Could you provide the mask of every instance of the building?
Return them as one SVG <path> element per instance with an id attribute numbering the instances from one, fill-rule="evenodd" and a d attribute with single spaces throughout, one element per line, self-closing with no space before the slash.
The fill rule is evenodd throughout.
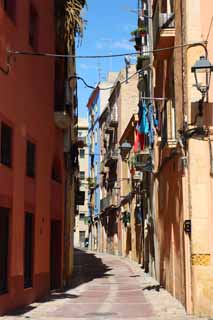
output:
<path id="1" fill-rule="evenodd" d="M 122 215 L 121 210 L 122 197 L 121 192 L 121 187 L 125 182 L 128 186 L 128 177 L 126 177 L 126 172 L 122 172 L 122 168 L 119 141 L 123 131 L 126 127 L 133 113 L 136 113 L 138 109 L 138 93 L 137 84 L 138 78 L 137 73 L 135 73 L 135 66 L 131 65 L 129 68 L 129 75 L 136 74 L 128 81 L 126 83 L 126 68 L 120 71 L 113 83 L 113 87 L 110 92 L 107 104 L 100 116 L 99 121 L 101 136 L 101 173 L 102 177 L 101 182 L 101 198 L 100 231 L 100 251 L 122 255 L 126 255 L 124 247 L 124 231 L 121 220 Z"/>
<path id="2" fill-rule="evenodd" d="M 79 247 L 81 248 L 85 247 L 85 242 L 88 238 L 88 180 L 88 159 L 89 157 L 87 141 L 88 131 L 88 120 L 81 117 L 78 121 L 78 131 L 79 153 L 79 175 L 80 181 L 79 196 L 79 200 L 77 204 L 78 206 L 78 214 L 76 215 L 75 222 L 74 245 L 75 247 Z"/>
<path id="3" fill-rule="evenodd" d="M 107 80 L 98 84 L 96 88 L 92 93 L 88 101 L 87 107 L 88 109 L 88 120 L 89 124 L 88 135 L 89 159 L 89 171 L 88 180 L 89 192 L 88 199 L 89 221 L 89 243 L 90 249 L 94 250 L 98 250 L 100 243 L 99 244 L 100 234 L 100 226 L 99 222 L 100 216 L 100 190 L 101 174 L 100 176 L 101 168 L 100 164 L 101 154 L 101 134 L 99 128 L 99 117 L 105 107 L 107 103 L 110 91 L 106 88 L 110 88 L 116 76 L 116 72 L 110 72 L 108 75 Z"/>
<path id="4" fill-rule="evenodd" d="M 88 124 L 89 122 L 88 134 L 89 161 L 88 187 L 89 189 L 88 196 L 88 200 L 89 222 L 89 248 L 92 250 L 97 250 L 98 244 L 98 220 L 100 209 L 100 194 L 99 190 L 100 164 L 100 146 L 99 141 L 100 137 L 98 127 L 98 120 L 100 112 L 99 97 L 99 86 L 97 86 L 90 96 L 87 106 L 88 110 Z"/>
<path id="5" fill-rule="evenodd" d="M 153 40 L 154 48 L 159 48 L 186 45 L 182 48 L 166 52 L 154 53 L 154 71 L 156 75 L 153 84 L 155 96 L 166 97 L 166 102 L 157 105 L 160 114 L 159 131 L 158 135 L 162 142 L 155 149 L 156 159 L 155 157 L 156 173 L 154 183 L 154 196 L 156 209 L 155 213 L 156 225 L 156 243 L 158 250 L 156 257 L 157 277 L 162 284 L 185 305 L 189 313 L 212 316 L 213 312 L 212 304 L 213 292 L 212 276 L 213 272 L 212 249 L 213 245 L 210 227 L 213 218 L 212 209 L 212 192 L 211 188 L 212 180 L 211 174 L 212 170 L 211 161 L 212 135 L 211 131 L 212 121 L 212 110 L 213 88 L 210 83 L 209 94 L 203 96 L 194 86 L 195 80 L 191 68 L 200 57 L 208 54 L 208 58 L 213 62 L 213 51 L 212 30 L 210 30 L 212 2 L 208 0 L 204 8 L 202 1 L 197 1 L 186 0 L 182 5 L 177 1 L 153 1 Z M 208 43 L 202 43 L 207 36 L 210 29 Z"/>
<path id="6" fill-rule="evenodd" d="M 136 45 L 136 49 L 139 53 L 138 63 L 142 68 L 146 67 L 145 58 L 140 57 L 145 45 L 144 38 L 148 39 L 147 47 L 154 50 L 148 59 L 151 66 L 147 68 L 147 72 L 142 72 L 138 82 L 139 94 L 139 102 L 142 112 L 138 112 L 136 123 L 133 116 L 132 122 L 134 129 L 140 128 L 140 117 L 144 114 L 148 117 L 149 127 L 153 129 L 151 133 L 147 130 L 144 141 L 133 139 L 131 122 L 127 127 L 120 141 L 121 144 L 126 140 L 136 147 L 136 142 L 142 144 L 144 151 L 134 155 L 132 175 L 138 167 L 142 174 L 140 184 L 145 193 L 135 192 L 141 196 L 141 207 L 143 211 L 142 230 L 142 262 L 146 270 L 156 277 L 158 281 L 178 299 L 183 303 L 189 313 L 205 316 L 212 316 L 213 312 L 212 303 L 212 238 L 209 226 L 212 220 L 212 193 L 211 189 L 212 179 L 212 109 L 213 87 L 206 82 L 207 76 L 201 78 L 202 88 L 199 83 L 194 87 L 195 80 L 192 68 L 198 60 L 204 61 L 207 56 L 211 63 L 213 61 L 211 19 L 210 10 L 213 4 L 209 1 L 205 8 L 200 0 L 192 1 L 153 0 L 155 1 L 140 1 L 139 6 L 138 29 L 134 32 Z M 205 88 L 209 89 L 208 94 L 200 94 Z M 148 21 L 143 17 L 148 16 L 153 18 Z M 129 158 L 133 149 L 129 149 Z M 148 153 L 144 152 L 148 146 Z M 150 136 L 153 142 L 150 145 Z M 208 38 L 208 43 L 203 41 Z M 171 50 L 163 50 L 171 47 Z"/>
<path id="7" fill-rule="evenodd" d="M 67 44 L 64 40 L 64 31 L 54 27 L 64 25 L 65 9 L 66 1 L 18 1 L 14 7 L 14 1 L 7 0 L 0 3 L 0 67 L 1 98 L 0 115 L 1 130 L 0 149 L 0 178 L 2 182 L 0 188 L 0 315 L 10 310 L 25 305 L 48 294 L 49 290 L 59 288 L 69 284 L 72 268 L 72 247 L 74 212 L 75 197 L 74 193 L 75 177 L 71 173 L 77 169 L 77 152 L 72 152 L 75 148 L 75 135 L 70 133 L 76 120 L 77 101 L 76 96 L 76 80 L 71 86 L 70 91 L 68 78 L 75 69 L 74 61 L 69 66 L 67 60 L 58 60 L 32 56 L 8 56 L 7 50 L 20 50 L 32 52 L 56 52 L 60 53 L 69 52 L 74 53 L 74 26 L 67 27 L 70 50 L 67 49 Z M 71 175 L 73 180 L 68 180 Z M 68 188 L 71 182 L 72 187 Z"/>

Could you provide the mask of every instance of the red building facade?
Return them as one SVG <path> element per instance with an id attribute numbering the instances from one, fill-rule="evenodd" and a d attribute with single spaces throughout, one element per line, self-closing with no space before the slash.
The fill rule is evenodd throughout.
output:
<path id="1" fill-rule="evenodd" d="M 47 294 L 50 288 L 59 288 L 62 284 L 63 275 L 64 203 L 64 189 L 65 179 L 64 156 L 64 132 L 56 127 L 54 121 L 55 60 L 42 57 L 24 56 L 11 57 L 9 70 L 7 70 L 7 49 L 14 50 L 55 52 L 55 5 L 53 0 L 41 0 L 31 1 L 27 0 L 17 1 L 8 0 L 0 2 L 0 145 L 0 314 L 3 314 L 9 310 L 29 303 Z"/>

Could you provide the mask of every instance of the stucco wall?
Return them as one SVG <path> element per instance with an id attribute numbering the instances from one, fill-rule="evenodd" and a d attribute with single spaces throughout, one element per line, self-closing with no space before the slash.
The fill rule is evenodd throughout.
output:
<path id="1" fill-rule="evenodd" d="M 0 175 L 4 182 L 0 184 L 0 205 L 11 208 L 10 225 L 9 270 L 9 284 L 8 293 L 0 296 L 0 314 L 9 308 L 28 303 L 34 299 L 48 292 L 49 288 L 50 253 L 50 219 L 54 214 L 51 202 L 51 172 L 55 154 L 57 154 L 60 162 L 62 179 L 61 186 L 61 196 L 64 192 L 63 183 L 64 179 L 63 156 L 63 133 L 54 127 L 54 91 L 54 60 L 32 57 L 20 56 L 11 60 L 11 72 L 7 76 L 0 73 L 0 92 L 1 96 L 0 111 L 0 118 L 12 126 L 13 130 L 13 161 L 11 170 L 0 164 Z M 0 6 L 0 46 L 1 66 L 4 67 L 4 53 L 7 48 L 14 49 L 32 50 L 28 44 L 29 30 L 29 1 L 25 0 L 17 3 L 16 23 L 13 23 Z M 24 290 L 23 281 L 23 274 L 24 213 L 27 208 L 33 211 L 35 219 L 35 235 L 33 289 Z M 47 1 L 37 0 L 36 5 L 39 15 L 38 48 L 42 51 L 54 51 L 54 20 L 53 1 Z M 32 140 L 36 145 L 36 179 L 25 178 L 26 166 L 26 139 Z M 62 219 L 64 212 L 62 199 L 58 199 L 61 206 L 57 218 Z"/>

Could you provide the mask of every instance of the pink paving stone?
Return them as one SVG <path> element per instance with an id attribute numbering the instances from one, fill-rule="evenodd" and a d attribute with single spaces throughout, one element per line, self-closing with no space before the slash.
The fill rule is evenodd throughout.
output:
<path id="1" fill-rule="evenodd" d="M 151 308 L 150 304 L 128 304 L 128 303 L 124 305 L 122 304 L 113 304 L 111 310 L 112 313 L 116 313 L 117 315 L 117 317 L 119 317 L 123 319 L 125 318 L 129 318 L 150 317 L 154 316 L 154 313 L 152 307 Z"/>

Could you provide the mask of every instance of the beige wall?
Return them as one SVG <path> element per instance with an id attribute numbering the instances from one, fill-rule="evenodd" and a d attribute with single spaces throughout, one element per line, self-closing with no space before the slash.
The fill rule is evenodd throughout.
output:
<path id="1" fill-rule="evenodd" d="M 84 171 L 85 173 L 85 178 L 84 180 L 80 180 L 81 182 L 80 191 L 84 191 L 85 193 L 85 201 L 83 207 L 82 205 L 78 206 L 78 210 L 79 214 L 75 217 L 75 223 L 74 242 L 74 246 L 77 247 L 81 247 L 85 245 L 80 240 L 80 232 L 85 232 L 85 238 L 88 237 L 88 226 L 87 222 L 88 216 L 88 179 L 87 181 L 88 175 L 88 155 L 89 151 L 87 146 L 84 147 L 79 149 L 79 167 L 80 167 L 79 171 Z M 88 123 L 87 119 L 80 118 L 78 121 L 78 134 L 80 134 L 80 137 L 87 137 L 88 133 Z M 84 150 L 85 154 L 84 158 L 81 158 L 80 153 L 80 149 Z M 80 218 L 80 214 L 81 215 L 85 214 L 84 220 Z"/>

